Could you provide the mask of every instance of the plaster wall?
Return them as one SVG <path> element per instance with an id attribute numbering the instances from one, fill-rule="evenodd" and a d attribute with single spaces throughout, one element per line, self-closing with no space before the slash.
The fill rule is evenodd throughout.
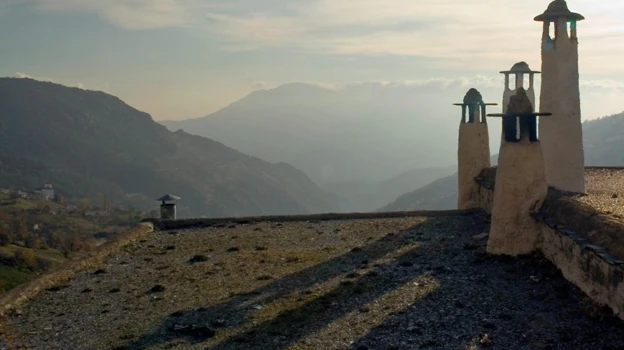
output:
<path id="1" fill-rule="evenodd" d="M 619 318 L 624 319 L 624 262 L 620 261 L 609 256 L 603 248 L 592 244 L 571 230 L 551 222 L 551 226 L 541 221 L 540 230 L 542 238 L 540 249 L 544 255 L 560 269 L 564 277 L 578 287 L 596 303 L 609 306 Z"/>
<path id="2" fill-rule="evenodd" d="M 580 103 L 578 60 L 578 43 L 576 39 L 569 39 L 567 31 L 567 23 L 561 19 L 558 23 L 558 36 L 553 40 L 546 36 L 542 41 L 542 73 L 540 103 L 540 112 L 550 112 L 554 115 L 541 118 L 539 122 L 539 137 L 542 143 L 548 184 L 560 190 L 579 193 L 585 191 L 584 164 Z"/>
<path id="3" fill-rule="evenodd" d="M 468 209 L 480 207 L 480 197 L 481 186 L 474 180 L 484 168 L 490 168 L 490 157 L 489 140 L 487 123 L 476 122 L 474 123 L 461 123 L 459 128 L 458 157 L 458 209 Z"/>
<path id="4" fill-rule="evenodd" d="M 488 189 L 480 185 L 477 195 L 477 207 L 483 210 L 486 214 L 491 215 L 493 209 L 494 189 Z"/>
<path id="5" fill-rule="evenodd" d="M 548 188 L 546 181 L 543 156 L 540 142 L 530 142 L 526 136 L 520 142 L 514 143 L 503 142 L 501 146 L 498 167 L 497 165 L 490 233 L 487 245 L 487 252 L 493 254 L 502 254 L 514 256 L 530 253 L 537 249 L 539 238 L 539 225 L 529 214 L 537 210 L 543 202 L 547 194 Z"/>

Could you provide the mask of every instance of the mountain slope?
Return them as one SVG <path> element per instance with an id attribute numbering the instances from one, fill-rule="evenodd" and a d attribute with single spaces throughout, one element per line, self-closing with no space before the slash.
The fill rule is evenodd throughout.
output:
<path id="1" fill-rule="evenodd" d="M 585 159 L 585 164 L 589 166 L 624 166 L 624 113 L 613 115 L 589 121 L 583 122 L 583 136 Z"/>
<path id="2" fill-rule="evenodd" d="M 380 211 L 397 211 L 420 210 L 438 210 L 457 209 L 458 193 L 457 189 L 458 179 L 458 173 L 438 179 L 427 185 L 412 192 L 400 196 L 391 203 L 378 210 Z"/>
<path id="3" fill-rule="evenodd" d="M 585 162 L 585 166 L 624 166 L 624 113 L 617 114 L 583 122 L 583 138 Z M 450 201 L 440 202 L 440 198 L 450 198 L 457 195 L 457 184 L 456 175 L 454 180 L 449 177 L 442 178 L 423 188 L 403 195 L 379 210 L 397 210 L 424 209 L 423 206 L 436 206 L 443 202 L 447 209 L 455 208 L 456 204 Z"/>
<path id="4" fill-rule="evenodd" d="M 167 192 L 182 196 L 179 209 L 180 216 L 217 216 L 307 213 L 337 210 L 337 198 L 319 188 L 305 175 L 298 170 L 285 164 L 272 164 L 229 148 L 218 142 L 179 131 L 174 133 L 152 120 L 150 116 L 129 106 L 119 99 L 105 93 L 65 87 L 61 85 L 27 79 L 1 78 L 0 86 L 0 187 L 36 187 L 50 181 L 62 193 L 72 196 L 98 197 L 104 194 L 117 199 L 130 197 L 144 206 L 157 207 L 153 199 Z"/>
<path id="5" fill-rule="evenodd" d="M 456 134 L 460 116 L 459 110 L 450 104 L 453 100 L 448 94 L 456 94 L 458 99 L 465 93 L 464 87 L 450 88 L 443 93 L 427 86 L 385 86 L 378 84 L 349 85 L 340 89 L 333 90 L 301 83 L 284 84 L 274 89 L 256 91 L 225 108 L 205 117 L 179 121 L 159 121 L 171 130 L 183 129 L 191 133 L 215 139 L 241 151 L 271 161 L 284 161 L 300 169 L 321 186 L 348 182 L 377 183 L 413 169 L 444 167 L 455 162 L 457 140 Z"/>
<path id="6" fill-rule="evenodd" d="M 346 200 L 342 206 L 343 210 L 360 212 L 367 211 L 374 211 L 378 208 L 388 203 L 404 193 L 420 188 L 441 177 L 453 173 L 457 166 L 450 167 L 415 169 L 407 171 L 388 179 L 377 182 L 369 182 L 355 181 L 335 183 L 323 185 L 322 187 Z"/>
<path id="7" fill-rule="evenodd" d="M 436 210 L 457 209 L 458 199 L 458 174 L 456 171 L 454 174 L 440 178 L 420 188 L 400 196 L 390 203 L 377 210 L 379 211 L 394 211 L 417 210 Z M 494 154 L 490 158 L 491 165 L 496 165 L 498 160 L 498 154 Z"/>

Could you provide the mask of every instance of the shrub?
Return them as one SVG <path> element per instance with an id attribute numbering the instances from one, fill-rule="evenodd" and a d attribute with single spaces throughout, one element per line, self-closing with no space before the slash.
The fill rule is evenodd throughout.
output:
<path id="1" fill-rule="evenodd" d="M 25 222 L 22 217 L 17 217 L 16 220 L 16 239 L 20 241 L 25 242 L 29 234 L 28 233 L 27 226 Z"/>
<path id="2" fill-rule="evenodd" d="M 36 249 L 42 249 L 46 246 L 45 245 L 44 241 L 38 236 L 34 234 L 29 234 L 26 239 L 25 242 L 25 246 L 29 248 Z"/>
<path id="3" fill-rule="evenodd" d="M 0 245 L 3 246 L 7 246 L 13 243 L 14 239 L 13 235 L 1 224 L 0 225 Z"/>
<path id="4" fill-rule="evenodd" d="M 24 263 L 26 266 L 32 270 L 35 270 L 37 267 L 37 262 L 35 252 L 31 249 L 23 249 L 16 251 L 15 256 L 19 263 L 20 262 Z"/>

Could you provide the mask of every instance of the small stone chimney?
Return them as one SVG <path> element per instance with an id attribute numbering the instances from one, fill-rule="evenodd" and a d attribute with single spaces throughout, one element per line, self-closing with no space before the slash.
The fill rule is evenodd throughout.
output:
<path id="1" fill-rule="evenodd" d="M 532 71 L 527 63 L 523 61 L 515 63 L 509 71 L 502 71 L 499 73 L 504 74 L 505 79 L 505 83 L 503 95 L 502 113 L 505 113 L 510 100 L 511 96 L 515 95 L 519 88 L 524 88 L 531 104 L 534 106 L 536 105 L 535 100 L 534 80 L 535 74 L 539 74 L 539 71 Z M 528 86 L 525 86 L 525 76 L 528 75 Z M 510 78 L 513 78 L 513 82 L 510 81 Z M 504 133 L 500 136 L 503 138 Z M 510 85 L 513 83 L 513 86 Z"/>
<path id="2" fill-rule="evenodd" d="M 157 201 L 161 201 L 160 209 L 161 219 L 170 219 L 175 220 L 177 217 L 176 208 L 176 204 L 171 202 L 182 199 L 182 198 L 168 194 L 164 196 L 157 199 Z"/>
<path id="3" fill-rule="evenodd" d="M 537 137 L 537 116 L 547 116 L 551 113 L 534 113 L 533 107 L 524 88 L 518 88 L 516 94 L 511 96 L 505 114 L 491 114 L 487 116 L 503 118 L 503 140 L 500 147 L 494 192 L 493 206 L 490 232 L 487 248 L 488 253 L 495 254 L 502 254 L 514 256 L 531 253 L 536 249 L 539 239 L 539 225 L 530 214 L 540 208 L 547 194 L 548 188 L 545 172 L 544 161 L 541 144 Z"/>
<path id="4" fill-rule="evenodd" d="M 535 107 L 534 75 L 541 73 L 538 71 L 532 71 L 527 63 L 523 61 L 513 64 L 510 70 L 499 72 L 505 76 L 505 84 L 503 96 L 503 113 L 506 113 L 506 108 L 510 101 L 511 96 L 515 95 L 519 87 L 520 88 L 524 88 L 531 104 Z M 528 86 L 524 86 L 524 80 L 526 74 L 529 77 Z M 511 85 L 510 74 L 513 79 L 513 89 Z"/>
<path id="5" fill-rule="evenodd" d="M 466 93 L 462 103 L 453 104 L 462 107 L 462 117 L 459 129 L 458 152 L 458 209 L 467 209 L 479 207 L 479 192 L 481 188 L 475 179 L 484 168 L 490 167 L 490 154 L 488 129 L 486 119 L 486 105 L 496 105 L 489 103 L 484 103 L 481 95 L 476 89 L 472 88 Z"/>

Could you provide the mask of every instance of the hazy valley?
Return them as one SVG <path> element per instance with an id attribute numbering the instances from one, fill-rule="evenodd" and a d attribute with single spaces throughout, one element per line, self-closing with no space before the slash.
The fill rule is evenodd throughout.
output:
<path id="1" fill-rule="evenodd" d="M 338 89 L 331 89 L 305 83 L 294 83 L 280 86 L 274 89 L 256 91 L 213 114 L 200 118 L 177 121 L 158 121 L 172 130 L 182 130 L 214 139 L 241 151 L 267 160 L 288 162 L 305 173 L 322 188 L 340 196 L 340 210 L 346 211 L 456 209 L 457 186 L 456 167 L 457 130 L 460 111 L 452 102 L 461 100 L 467 88 L 460 84 L 443 87 L 444 95 L 441 86 L 435 84 L 413 85 L 354 84 Z M 586 165 L 624 165 L 624 157 L 619 150 L 624 149 L 624 140 L 618 131 L 624 129 L 623 114 L 588 121 L 583 124 L 586 160 Z M 497 136 L 501 127 L 498 118 L 488 118 L 491 154 L 496 154 L 500 143 Z M 487 102 L 496 102 L 500 94 L 497 89 L 487 86 L 482 91 Z M 489 111 L 499 113 L 501 106 L 491 106 Z M 496 163 L 497 155 L 493 155 L 492 164 Z"/>
<path id="2" fill-rule="evenodd" d="M 216 140 L 245 153 L 274 162 L 284 161 L 300 169 L 321 187 L 342 197 L 341 206 L 342 211 L 369 211 L 378 209 L 398 197 L 455 171 L 457 139 L 456 131 L 460 116 L 460 109 L 451 103 L 462 100 L 466 88 L 463 83 L 456 81 L 448 84 L 437 82 L 418 84 L 351 84 L 336 90 L 305 83 L 284 84 L 274 89 L 256 91 L 213 114 L 201 118 L 178 121 L 158 121 L 173 131 L 181 129 L 187 132 Z M 490 127 L 494 130 L 500 129 L 500 121 L 492 118 Z M 496 150 L 500 140 L 492 137 L 491 147 Z M 490 87 L 485 90 L 493 97 L 496 90 Z"/>

